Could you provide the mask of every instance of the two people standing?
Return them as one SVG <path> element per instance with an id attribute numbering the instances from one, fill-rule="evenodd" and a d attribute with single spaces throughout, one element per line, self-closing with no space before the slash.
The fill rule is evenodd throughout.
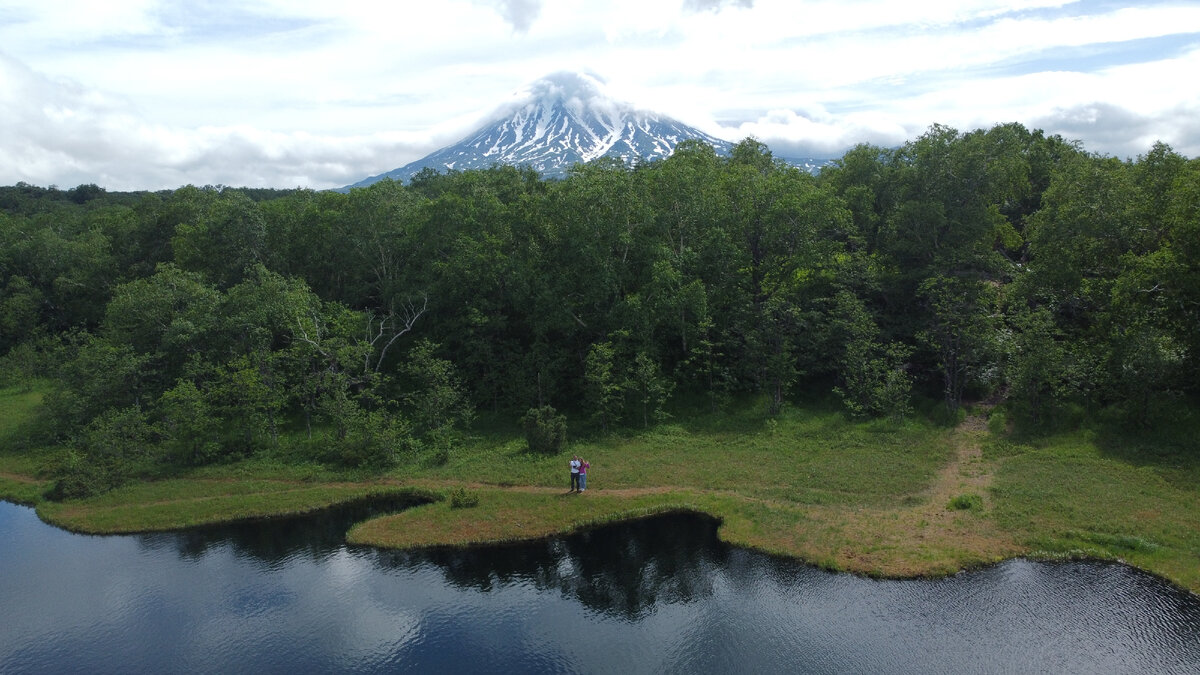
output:
<path id="1" fill-rule="evenodd" d="M 590 467 L 589 463 L 575 454 L 569 463 L 571 478 L 571 487 L 569 491 L 576 491 L 581 492 L 586 490 L 586 481 L 587 471 Z"/>

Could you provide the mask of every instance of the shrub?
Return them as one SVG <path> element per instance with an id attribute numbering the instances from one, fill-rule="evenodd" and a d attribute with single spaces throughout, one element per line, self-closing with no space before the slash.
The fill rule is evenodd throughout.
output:
<path id="1" fill-rule="evenodd" d="M 996 408 L 991 411 L 987 421 L 987 426 L 990 433 L 995 436 L 1003 436 L 1007 431 L 1008 417 L 1004 410 Z"/>
<path id="2" fill-rule="evenodd" d="M 910 399 L 913 380 L 904 367 L 911 351 L 898 344 L 883 346 L 873 342 L 856 341 L 847 346 L 842 368 L 843 385 L 834 389 L 852 415 L 856 417 L 885 416 L 895 419 L 903 418 L 911 413 Z"/>
<path id="3" fill-rule="evenodd" d="M 437 446 L 432 456 L 433 463 L 438 466 L 444 466 L 449 462 L 450 456 L 449 447 L 446 445 Z"/>
<path id="4" fill-rule="evenodd" d="M 546 405 L 536 408 L 532 408 L 522 417 L 521 422 L 530 451 L 546 454 L 554 454 L 560 452 L 566 445 L 566 417 L 558 414 L 552 406 Z"/>
<path id="5" fill-rule="evenodd" d="M 99 495 L 121 486 L 129 480 L 129 470 L 126 465 L 111 458 L 94 459 L 81 456 L 78 452 L 73 450 L 68 453 L 67 460 L 52 488 L 45 493 L 46 498 L 52 501 L 61 501 L 69 499 L 80 499 Z"/>
<path id="6" fill-rule="evenodd" d="M 153 462 L 152 452 L 158 439 L 157 429 L 148 423 L 144 414 L 135 407 L 120 409 L 108 409 L 98 416 L 73 439 L 65 462 L 60 471 L 56 484 L 46 495 L 53 500 L 84 498 L 104 493 L 122 485 Z"/>
<path id="7" fill-rule="evenodd" d="M 428 340 L 422 340 L 413 347 L 402 370 L 416 388 L 404 397 L 409 407 L 414 434 L 424 437 L 433 435 L 448 436 L 453 430 L 464 428 L 471 423 L 474 413 L 467 396 L 466 390 L 452 362 L 435 356 L 440 346 Z"/>
<path id="8" fill-rule="evenodd" d="M 839 395 L 850 414 L 855 417 L 886 417 L 900 419 L 911 413 L 912 378 L 908 371 L 907 362 L 912 353 L 911 349 L 899 343 L 883 343 L 880 339 L 881 333 L 862 300 L 846 290 L 837 295 L 835 317 L 832 328 L 845 347 L 837 365 L 840 381 L 834 392 Z"/>
<path id="9" fill-rule="evenodd" d="M 471 508 L 477 506 L 479 502 L 479 497 L 477 493 L 458 486 L 452 490 L 449 494 L 450 505 L 452 509 Z"/>
<path id="10" fill-rule="evenodd" d="M 18 386 L 22 392 L 29 391 L 32 384 L 40 374 L 48 370 L 47 363 L 48 359 L 29 343 L 21 343 L 11 348 L 7 353 L 0 357 L 0 387 Z"/>
<path id="11" fill-rule="evenodd" d="M 926 400 L 927 405 L 925 409 L 925 413 L 930 422 L 938 426 L 950 428 L 956 426 L 966 419 L 966 410 L 961 406 L 953 407 L 949 405 L 943 400 Z"/>
<path id="12" fill-rule="evenodd" d="M 412 427 L 407 420 L 398 414 L 382 410 L 366 410 L 354 402 L 345 408 L 341 420 L 343 434 L 334 433 L 329 440 L 326 460 L 346 467 L 372 469 L 385 468 L 394 465 L 401 454 L 410 454 L 416 444 L 410 433 Z"/>
<path id="13" fill-rule="evenodd" d="M 224 423 L 215 418 L 202 392 L 189 380 L 180 380 L 173 388 L 165 392 L 159 399 L 159 407 L 164 435 L 163 448 L 174 461 L 184 464 L 197 465 L 212 463 L 222 457 L 223 449 L 220 440 Z"/>
<path id="14" fill-rule="evenodd" d="M 615 348 L 610 341 L 593 345 L 586 358 L 585 372 L 586 398 L 593 413 L 593 419 L 598 422 L 603 432 L 607 432 L 610 424 L 614 424 L 620 421 L 621 411 L 626 383 L 617 372 Z"/>

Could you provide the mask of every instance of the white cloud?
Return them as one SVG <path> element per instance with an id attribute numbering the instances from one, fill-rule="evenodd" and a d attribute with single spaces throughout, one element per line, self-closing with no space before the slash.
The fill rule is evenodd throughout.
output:
<path id="1" fill-rule="evenodd" d="M 754 0 L 684 0 L 683 5 L 685 10 L 694 12 L 709 11 L 718 12 L 727 7 L 732 7 L 749 8 L 753 7 Z"/>
<path id="2" fill-rule="evenodd" d="M 881 0 L 683 0 L 677 2 L 545 0 L 451 0 L 413 5 L 376 0 L 335 4 L 313 0 L 183 4 L 146 0 L 115 0 L 99 7 L 49 0 L 10 0 L 0 10 L 0 107 L 6 129 L 0 137 L 0 183 L 101 183 L 113 190 L 209 183 L 333 187 L 394 168 L 456 140 L 529 81 L 560 70 L 593 70 L 622 98 L 735 141 L 750 134 L 779 147 L 781 152 L 836 153 L 858 141 L 897 144 L 939 121 L 964 129 L 1016 120 L 1082 139 L 1091 150 L 1136 155 L 1159 137 L 1186 154 L 1200 153 L 1200 102 L 1189 83 L 1200 70 L 1200 48 L 1181 49 L 1189 35 L 1200 45 L 1200 5 L 1143 3 L 1123 9 L 1064 0 L 980 0 L 898 3 Z M 1106 49 L 1138 39 L 1146 43 L 1104 66 Z M 1151 53 L 1165 35 L 1169 53 Z"/>
<path id="3" fill-rule="evenodd" d="M 363 178 L 368 167 L 381 167 L 377 172 L 385 171 L 397 156 L 417 157 L 435 149 L 427 135 L 381 131 L 368 134 L 325 136 L 296 131 L 285 133 L 266 131 L 251 125 L 181 128 L 152 123 L 138 116 L 126 102 L 71 83 L 53 81 L 0 54 L 0 116 L 22 130 L 0 142 L 0 166 L 5 167 L 6 181 L 67 186 L 95 182 L 113 189 L 152 189 L 176 187 L 185 183 L 322 188 L 343 185 Z"/>
<path id="4" fill-rule="evenodd" d="M 1200 156 L 1200 91 L 1178 85 L 1190 79 L 1188 73 L 1200 72 L 1200 48 L 1174 59 L 1104 69 L 1091 72 L 1049 71 L 988 79 L 946 78 L 930 90 L 871 104 L 868 112 L 827 113 L 821 106 L 809 105 L 803 111 L 773 110 L 724 131 L 723 136 L 741 138 L 749 134 L 794 154 L 837 154 L 859 141 L 892 146 L 916 135 L 935 122 L 966 130 L 1012 121 L 1084 141 L 1086 149 L 1129 158 L 1145 152 L 1157 140 L 1167 141 L 1178 151 L 1190 156 Z"/>
<path id="5" fill-rule="evenodd" d="M 522 32 L 528 31 L 541 12 L 542 6 L 541 0 L 481 0 L 486 4 L 493 5 L 504 19 L 516 30 Z"/>

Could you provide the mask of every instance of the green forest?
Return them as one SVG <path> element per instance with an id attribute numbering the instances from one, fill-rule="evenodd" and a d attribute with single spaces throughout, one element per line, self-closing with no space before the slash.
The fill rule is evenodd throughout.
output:
<path id="1" fill-rule="evenodd" d="M 577 166 L 562 180 L 543 180 L 534 170 L 500 166 L 482 171 L 421 173 L 407 185 L 386 181 L 346 193 L 188 186 L 164 192 L 116 193 L 92 184 L 64 190 L 19 184 L 0 191 L 0 384 L 44 389 L 39 415 L 21 442 L 68 448 L 54 471 L 53 499 L 85 497 L 175 468 L 216 464 L 263 454 L 375 471 L 416 455 L 446 460 L 462 434 L 481 418 L 520 421 L 554 451 L 564 416 L 573 431 L 599 435 L 652 426 L 683 410 L 721 412 L 735 402 L 753 400 L 770 416 L 806 400 L 836 401 L 848 417 L 957 419 L 965 403 L 993 403 L 1017 429 L 1048 433 L 1099 418 L 1135 430 L 1193 410 L 1200 371 L 1200 165 L 1159 143 L 1134 160 L 1098 155 L 1060 137 L 1009 124 L 965 133 L 938 125 L 897 149 L 861 144 L 815 176 L 786 165 L 751 138 L 723 158 L 701 142 L 684 142 L 669 159 L 632 166 L 613 160 Z"/>

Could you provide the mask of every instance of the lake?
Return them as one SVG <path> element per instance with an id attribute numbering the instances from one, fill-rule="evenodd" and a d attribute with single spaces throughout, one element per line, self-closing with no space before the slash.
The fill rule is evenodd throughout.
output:
<path id="1" fill-rule="evenodd" d="M 26 507 L 0 502 L 0 673 L 56 673 L 549 672 L 1028 673 L 1200 673 L 1200 599 L 1125 565 L 1094 562 L 1047 563 L 1016 559 L 989 568 L 938 580 L 877 580 L 835 573 L 721 544 L 713 521 L 694 515 L 665 516 L 525 545 L 400 553 L 344 544 L 348 525 L 381 507 L 361 506 L 311 517 L 263 521 L 161 534 L 98 537 L 73 534 L 44 524 Z"/>

